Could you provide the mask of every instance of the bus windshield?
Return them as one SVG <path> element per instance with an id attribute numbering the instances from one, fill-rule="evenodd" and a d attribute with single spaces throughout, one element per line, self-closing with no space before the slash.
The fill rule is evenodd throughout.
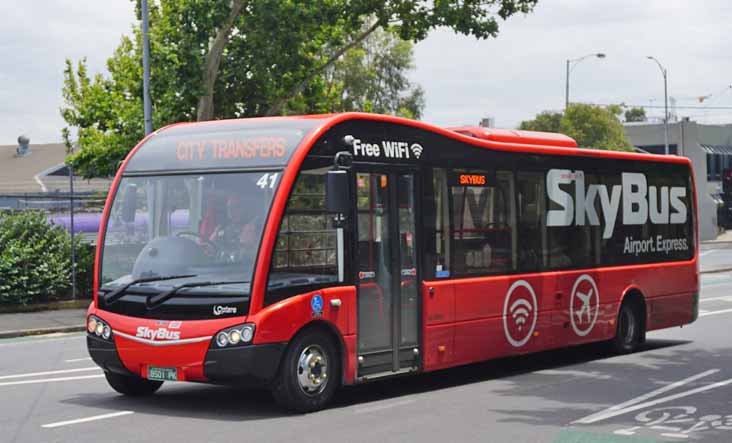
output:
<path id="1" fill-rule="evenodd" d="M 280 175 L 278 171 L 265 172 L 249 172 L 122 177 L 107 221 L 100 275 L 103 289 L 112 289 L 139 279 L 172 276 L 187 276 L 186 283 L 218 281 L 243 283 L 251 281 L 257 251 L 263 228 Z M 180 284 L 167 280 L 163 284 Z"/>

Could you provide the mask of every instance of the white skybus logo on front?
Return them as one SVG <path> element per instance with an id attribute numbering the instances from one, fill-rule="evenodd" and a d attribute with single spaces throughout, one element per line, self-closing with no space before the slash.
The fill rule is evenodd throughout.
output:
<path id="1" fill-rule="evenodd" d="M 563 169 L 552 169 L 547 172 L 547 194 L 550 200 L 562 208 L 547 211 L 547 226 L 552 227 L 570 226 L 574 223 L 579 226 L 589 225 L 600 226 L 600 219 L 596 210 L 595 200 L 599 197 L 604 228 L 603 239 L 608 239 L 612 237 L 621 201 L 623 205 L 622 224 L 627 225 L 642 225 L 650 221 L 654 224 L 681 224 L 687 221 L 687 206 L 682 200 L 686 195 L 686 187 L 648 186 L 645 174 L 622 172 L 620 185 L 613 185 L 610 190 L 607 185 L 593 184 L 586 187 L 584 172 L 580 170 L 574 171 Z M 569 185 L 574 183 L 575 197 L 561 188 L 560 185 Z"/>

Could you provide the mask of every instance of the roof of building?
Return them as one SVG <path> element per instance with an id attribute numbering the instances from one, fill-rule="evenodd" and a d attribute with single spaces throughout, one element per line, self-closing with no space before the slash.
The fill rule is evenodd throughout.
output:
<path id="1" fill-rule="evenodd" d="M 0 146 L 0 194 L 17 193 L 57 192 L 69 192 L 68 176 L 47 175 L 62 167 L 66 154 L 65 147 L 61 142 L 52 144 L 30 144 L 30 154 L 20 157 L 16 155 L 17 145 L 8 145 Z M 74 181 L 74 192 L 107 191 L 111 183 L 111 179 L 101 179 L 85 180 L 77 177 Z"/>

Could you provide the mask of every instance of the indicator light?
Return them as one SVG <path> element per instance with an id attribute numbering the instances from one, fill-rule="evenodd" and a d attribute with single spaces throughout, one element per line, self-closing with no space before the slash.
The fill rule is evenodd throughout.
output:
<path id="1" fill-rule="evenodd" d="M 216 338 L 216 342 L 219 347 L 225 347 L 229 344 L 229 340 L 227 335 L 226 332 L 221 331 L 217 334 Z"/>

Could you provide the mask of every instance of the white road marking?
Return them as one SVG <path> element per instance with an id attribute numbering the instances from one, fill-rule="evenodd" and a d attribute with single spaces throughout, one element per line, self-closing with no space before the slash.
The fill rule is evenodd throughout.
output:
<path id="1" fill-rule="evenodd" d="M 533 372 L 537 374 L 548 375 L 561 375 L 599 379 L 603 380 L 612 378 L 610 375 L 602 374 L 598 372 L 594 371 L 567 370 L 541 370 Z"/>
<path id="2" fill-rule="evenodd" d="M 44 379 L 30 380 L 26 380 L 0 383 L 0 387 L 18 385 L 33 384 L 53 382 L 69 381 L 86 379 L 101 378 L 105 375 L 101 374 L 99 375 L 93 375 L 70 377 L 65 377 Z"/>
<path id="3" fill-rule="evenodd" d="M 84 357 L 86 358 L 69 359 L 64 361 L 67 363 L 79 362 L 84 361 L 90 361 L 91 359 L 91 357 Z"/>
<path id="4" fill-rule="evenodd" d="M 702 257 L 708 254 L 716 252 L 719 252 L 719 250 L 713 249 L 711 250 L 709 250 L 702 252 L 699 253 L 699 257 Z"/>
<path id="5" fill-rule="evenodd" d="M 69 373 L 91 371 L 98 370 L 102 369 L 94 365 L 94 367 L 90 367 L 71 369 L 51 371 L 40 372 L 19 374 L 13 375 L 0 376 L 0 380 L 10 379 L 17 378 L 23 378 L 41 376 L 62 374 Z"/>
<path id="6" fill-rule="evenodd" d="M 42 425 L 42 428 L 53 428 L 70 425 L 89 422 L 99 420 L 123 416 L 133 414 L 135 411 L 121 411 L 119 412 L 100 415 L 77 419 L 59 422 L 47 424 Z"/>
<path id="7" fill-rule="evenodd" d="M 662 437 L 679 438 L 688 439 L 689 436 L 685 434 L 675 433 L 662 433 L 661 435 Z"/>
<path id="8" fill-rule="evenodd" d="M 675 382 L 622 403 L 609 407 L 604 410 L 574 421 L 573 423 L 584 424 L 589 424 L 599 420 L 596 419 L 599 417 L 604 417 L 607 415 L 648 400 L 666 392 L 670 391 L 685 385 L 701 378 L 711 375 L 720 371 L 719 369 L 711 369 L 679 381 Z"/>
<path id="9" fill-rule="evenodd" d="M 726 310 L 712 311 L 701 313 L 698 315 L 701 317 L 719 314 L 730 313 L 732 313 L 732 309 L 724 309 Z"/>
<path id="10" fill-rule="evenodd" d="M 720 300 L 732 302 L 732 296 L 722 296 L 718 297 L 702 298 L 698 301 L 702 302 L 715 301 L 716 301 Z"/>
<path id="11" fill-rule="evenodd" d="M 613 417 L 660 404 L 699 393 L 719 388 L 727 385 L 732 384 L 732 379 L 728 379 L 723 381 L 704 386 L 680 393 L 671 395 L 643 403 L 638 404 L 619 410 L 596 417 L 592 419 L 582 419 L 582 424 L 589 424 L 608 419 Z"/>
<path id="12" fill-rule="evenodd" d="M 356 414 L 370 413 L 405 405 L 410 404 L 415 402 L 417 400 L 411 399 L 396 401 L 385 404 L 368 407 L 360 408 L 355 411 Z"/>

